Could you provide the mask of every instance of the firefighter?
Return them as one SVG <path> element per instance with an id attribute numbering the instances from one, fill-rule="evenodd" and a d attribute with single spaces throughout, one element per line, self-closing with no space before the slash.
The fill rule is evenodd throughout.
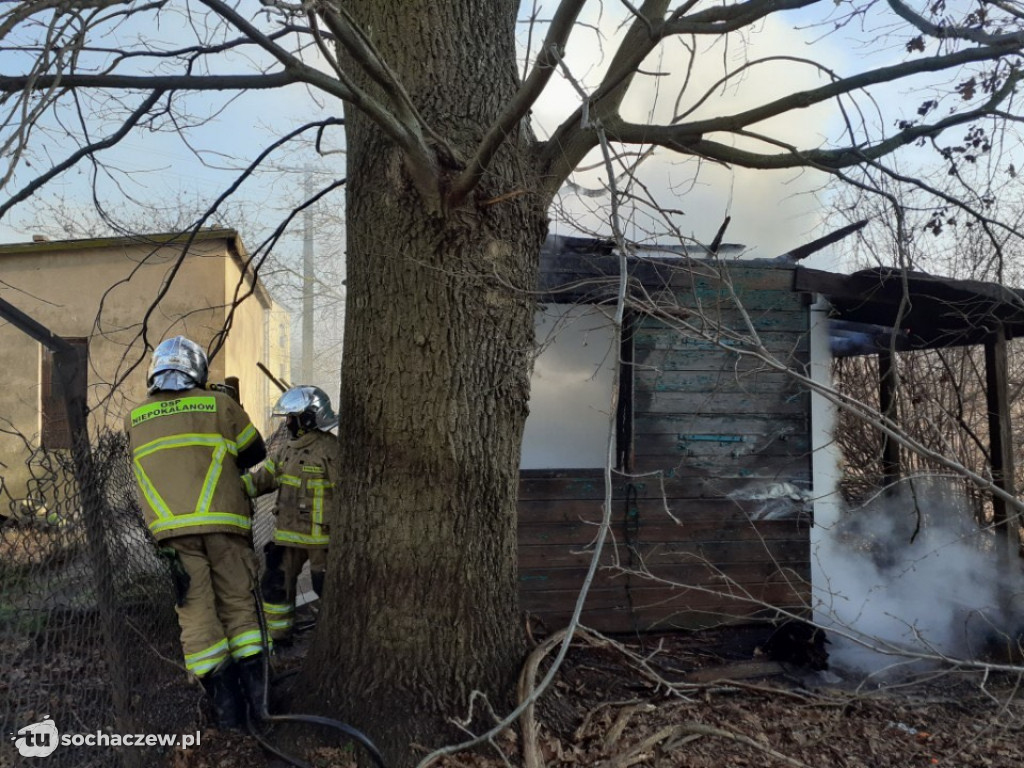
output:
<path id="1" fill-rule="evenodd" d="M 318 596 L 323 594 L 323 588 L 334 485 L 338 475 L 338 439 L 328 431 L 339 424 L 327 394 L 316 386 L 296 386 L 286 391 L 275 406 L 273 416 L 284 416 L 289 438 L 281 448 L 273 452 L 259 469 L 242 477 L 247 491 L 253 497 L 277 490 L 275 536 L 266 548 L 266 569 L 261 586 L 264 610 L 273 641 L 289 642 L 293 630 L 297 580 L 305 562 L 309 560 L 312 585 Z"/>
<path id="2" fill-rule="evenodd" d="M 258 566 L 251 542 L 251 508 L 241 483 L 241 473 L 260 462 L 267 454 L 263 439 L 240 404 L 224 389 L 207 384 L 208 364 L 205 352 L 192 340 L 179 336 L 161 342 L 154 351 L 147 379 L 149 397 L 125 419 L 132 450 L 133 467 L 146 520 L 163 553 L 171 558 L 179 595 L 177 610 L 186 669 L 200 680 L 211 701 L 219 727 L 238 728 L 243 723 L 246 704 L 255 719 L 264 711 L 262 641 L 255 599 Z"/>

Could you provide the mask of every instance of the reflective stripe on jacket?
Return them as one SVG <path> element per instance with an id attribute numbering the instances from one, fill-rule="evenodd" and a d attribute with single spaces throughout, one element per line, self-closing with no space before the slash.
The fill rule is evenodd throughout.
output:
<path id="1" fill-rule="evenodd" d="M 178 392 L 163 391 L 155 393 L 128 414 L 126 425 L 132 448 L 133 467 L 147 524 L 157 540 L 182 535 L 221 532 L 246 533 L 251 527 L 250 506 L 242 489 L 240 478 L 240 453 L 246 456 L 243 467 L 259 460 L 265 451 L 262 438 L 243 409 L 230 397 L 222 392 L 192 389 Z"/>
<path id="2" fill-rule="evenodd" d="M 323 548 L 329 544 L 329 526 L 335 501 L 334 488 L 338 475 L 338 441 L 333 434 L 315 430 L 288 441 L 264 462 L 263 466 L 243 479 L 246 490 L 253 497 L 277 490 L 275 542 L 282 545 L 306 548 Z"/>

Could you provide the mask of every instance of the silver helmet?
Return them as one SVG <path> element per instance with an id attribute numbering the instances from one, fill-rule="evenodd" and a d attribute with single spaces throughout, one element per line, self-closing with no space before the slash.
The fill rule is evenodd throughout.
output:
<path id="1" fill-rule="evenodd" d="M 306 428 L 313 428 L 323 431 L 329 430 L 338 425 L 339 420 L 332 408 L 329 397 L 323 390 L 315 386 L 302 385 L 290 388 L 280 398 L 274 407 L 273 416 L 286 416 L 290 414 L 302 415 L 306 414 L 307 423 L 301 425 Z"/>
<path id="2" fill-rule="evenodd" d="M 147 383 L 150 392 L 158 390 L 180 390 L 205 386 L 208 376 L 208 363 L 205 351 L 196 343 L 182 336 L 163 340 L 154 350 L 147 377 Z"/>

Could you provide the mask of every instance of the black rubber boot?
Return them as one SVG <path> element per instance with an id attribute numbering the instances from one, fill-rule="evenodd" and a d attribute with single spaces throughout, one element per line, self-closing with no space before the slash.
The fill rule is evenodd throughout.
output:
<path id="1" fill-rule="evenodd" d="M 213 709 L 216 727 L 229 730 L 241 730 L 244 723 L 244 703 L 240 696 L 240 691 L 238 681 L 238 670 L 232 662 L 222 665 L 202 678 L 201 682 L 210 700 Z"/>
<path id="2" fill-rule="evenodd" d="M 237 662 L 241 687 L 249 712 L 251 720 L 255 722 L 261 720 L 265 709 L 265 689 L 264 658 L 262 653 L 242 659 Z"/>

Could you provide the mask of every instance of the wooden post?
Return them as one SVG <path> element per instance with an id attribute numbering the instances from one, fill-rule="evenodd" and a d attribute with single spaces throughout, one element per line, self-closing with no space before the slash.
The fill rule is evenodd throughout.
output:
<path id="1" fill-rule="evenodd" d="M 994 485 L 1009 494 L 1015 496 L 1014 479 L 1014 464 L 1007 370 L 1007 343 L 1005 329 L 1000 325 L 990 340 L 985 343 L 986 386 L 990 448 L 990 462 Z M 1003 546 L 1001 547 L 1012 563 L 1016 559 L 1019 547 L 1019 512 L 1002 499 L 993 497 L 994 526 Z"/>
<path id="2" fill-rule="evenodd" d="M 620 361 L 619 392 L 616 417 L 616 470 L 629 474 L 633 469 L 634 372 L 634 334 L 640 319 L 632 312 L 627 312 L 623 324 L 623 331 L 620 343 Z"/>
<path id="3" fill-rule="evenodd" d="M 898 423 L 899 413 L 896 397 L 897 384 L 893 356 L 888 350 L 878 353 L 879 379 L 879 413 L 892 423 Z M 900 478 L 901 472 L 899 444 L 883 431 L 881 455 L 883 482 L 888 492 L 894 490 L 893 486 Z"/>

